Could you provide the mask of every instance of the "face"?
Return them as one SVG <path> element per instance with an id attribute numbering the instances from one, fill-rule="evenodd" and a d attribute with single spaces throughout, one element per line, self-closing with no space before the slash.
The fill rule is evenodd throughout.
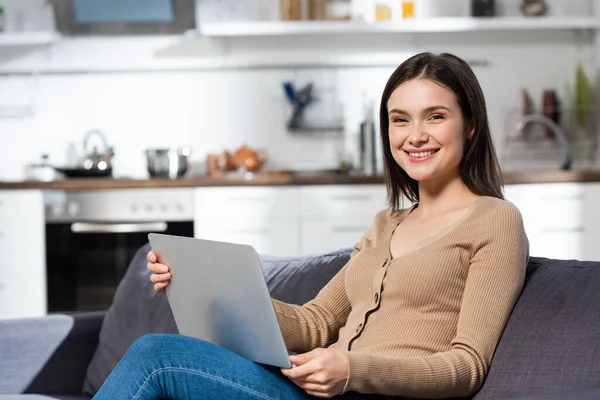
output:
<path id="1" fill-rule="evenodd" d="M 413 179 L 420 182 L 441 179 L 446 179 L 458 176 L 466 139 L 472 137 L 473 131 L 467 132 L 460 107 L 453 92 L 435 81 L 424 79 L 413 79 L 402 84 L 393 91 L 387 104 L 389 123 L 389 138 L 392 155 L 400 167 Z"/>

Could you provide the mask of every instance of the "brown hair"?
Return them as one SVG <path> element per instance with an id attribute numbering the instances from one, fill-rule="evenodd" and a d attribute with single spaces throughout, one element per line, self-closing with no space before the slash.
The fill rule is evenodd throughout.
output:
<path id="1" fill-rule="evenodd" d="M 502 189 L 502 176 L 500 167 L 492 141 L 484 95 L 480 85 L 472 69 L 463 59 L 448 53 L 437 55 L 427 52 L 415 55 L 401 64 L 389 78 L 382 95 L 380 109 L 380 130 L 383 152 L 385 178 L 388 194 L 388 205 L 394 210 L 400 209 L 400 198 L 402 194 L 412 202 L 419 202 L 418 182 L 410 177 L 394 160 L 389 143 L 389 121 L 387 103 L 393 91 L 404 82 L 417 78 L 429 79 L 443 85 L 454 93 L 468 129 L 474 129 L 473 137 L 467 141 L 460 168 L 460 175 L 467 188 L 475 194 L 503 198 Z"/>

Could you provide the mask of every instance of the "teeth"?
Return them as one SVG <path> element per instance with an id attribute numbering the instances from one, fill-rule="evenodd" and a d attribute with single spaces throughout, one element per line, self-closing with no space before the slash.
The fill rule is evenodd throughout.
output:
<path id="1" fill-rule="evenodd" d="M 428 152 L 409 152 L 409 155 L 412 157 L 421 158 L 429 156 L 433 154 L 435 152 L 431 151 L 426 151 Z"/>

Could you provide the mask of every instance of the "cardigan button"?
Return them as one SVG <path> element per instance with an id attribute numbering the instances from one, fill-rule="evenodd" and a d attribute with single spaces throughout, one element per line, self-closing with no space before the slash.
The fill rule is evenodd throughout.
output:
<path id="1" fill-rule="evenodd" d="M 374 303 L 377 304 L 378 304 L 379 298 L 379 294 L 377 293 L 375 293 L 374 298 Z"/>
<path id="2" fill-rule="evenodd" d="M 356 331 L 356 333 L 360 332 L 361 328 L 362 330 L 363 324 L 361 323 L 357 326 Z"/>

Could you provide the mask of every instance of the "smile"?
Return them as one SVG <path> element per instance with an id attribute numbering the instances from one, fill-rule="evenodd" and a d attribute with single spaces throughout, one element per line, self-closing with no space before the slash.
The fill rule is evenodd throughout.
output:
<path id="1" fill-rule="evenodd" d="M 405 153 L 409 156 L 409 160 L 413 162 L 417 162 L 424 161 L 428 159 L 434 154 L 440 150 L 438 149 L 433 149 L 435 150 L 419 151 L 406 151 L 405 149 Z"/>

